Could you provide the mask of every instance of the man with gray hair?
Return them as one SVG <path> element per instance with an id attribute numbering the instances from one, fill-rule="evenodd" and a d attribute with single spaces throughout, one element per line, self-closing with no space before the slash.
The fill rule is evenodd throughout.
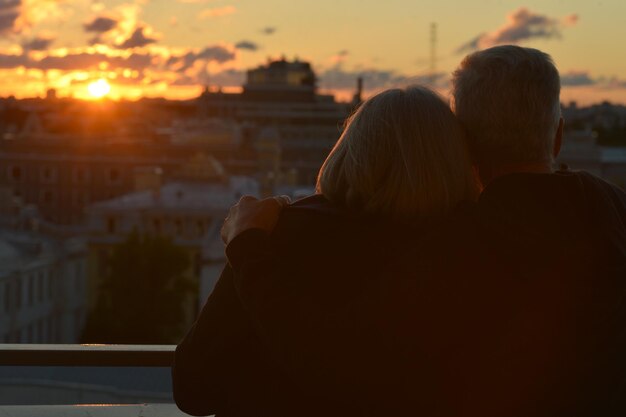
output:
<path id="1" fill-rule="evenodd" d="M 561 147 L 563 128 L 559 99 L 560 81 L 558 72 L 550 56 L 536 49 L 507 45 L 476 52 L 466 57 L 453 75 L 453 109 L 466 131 L 471 152 L 484 187 L 478 202 L 478 231 L 489 253 L 484 259 L 486 265 L 499 263 L 504 285 L 493 297 L 501 297 L 508 305 L 493 303 L 495 314 L 506 318 L 506 328 L 498 328 L 498 320 L 491 321 L 492 334 L 498 335 L 494 344 L 481 346 L 486 359 L 467 390 L 467 409 L 480 409 L 483 415 L 562 415 L 591 416 L 624 415 L 626 371 L 625 363 L 626 295 L 626 194 L 617 187 L 587 173 L 570 171 L 566 166 L 555 172 L 553 165 Z"/>
<path id="2" fill-rule="evenodd" d="M 494 178 L 510 172 L 532 172 L 547 173 L 552 172 L 553 161 L 560 150 L 563 128 L 560 105 L 560 79 L 559 74 L 550 56 L 536 49 L 508 45 L 495 47 L 469 55 L 462 62 L 453 75 L 453 110 L 466 129 L 471 150 L 477 164 L 483 185 L 487 185 Z"/>

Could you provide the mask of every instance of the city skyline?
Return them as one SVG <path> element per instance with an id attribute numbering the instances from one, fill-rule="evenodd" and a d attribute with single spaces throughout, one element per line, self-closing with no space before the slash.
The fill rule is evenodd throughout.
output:
<path id="1" fill-rule="evenodd" d="M 626 11 L 626 4 L 617 0 L 592 2 L 573 1 L 525 2 L 487 0 L 468 3 L 457 1 L 422 1 L 390 0 L 383 5 L 368 0 L 318 1 L 314 7 L 281 0 L 252 1 L 248 0 L 3 0 L 0 4 L 0 73 L 4 81 L 0 86 L 0 95 L 22 97 L 43 96 L 47 89 L 55 88 L 60 96 L 126 98 L 131 99 L 161 96 L 175 99 L 196 97 L 204 84 L 235 91 L 244 82 L 246 70 L 284 56 L 291 60 L 297 58 L 311 62 L 319 78 L 320 91 L 333 93 L 345 100 L 353 93 L 358 75 L 364 77 L 366 94 L 389 87 L 432 82 L 443 94 L 447 92 L 449 75 L 465 55 L 473 50 L 503 43 L 513 43 L 541 49 L 551 54 L 559 67 L 563 82 L 563 101 L 576 100 L 583 105 L 607 100 L 616 103 L 626 103 L 626 60 L 618 54 L 626 29 L 619 21 Z M 431 25 L 437 24 L 436 61 L 431 61 Z"/>

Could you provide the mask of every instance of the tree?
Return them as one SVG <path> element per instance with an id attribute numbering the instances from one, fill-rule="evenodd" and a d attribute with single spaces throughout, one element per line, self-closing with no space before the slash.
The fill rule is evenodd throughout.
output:
<path id="1" fill-rule="evenodd" d="M 184 249 L 174 245 L 171 239 L 159 236 L 141 235 L 134 232 L 122 243 L 115 247 L 110 258 L 108 272 L 105 276 L 100 291 L 96 308 L 88 318 L 83 335 L 83 343 L 164 344 L 177 343 L 184 330 L 185 315 L 185 305 L 189 295 L 197 293 L 197 285 L 184 273 L 189 269 L 190 263 L 189 255 Z"/>

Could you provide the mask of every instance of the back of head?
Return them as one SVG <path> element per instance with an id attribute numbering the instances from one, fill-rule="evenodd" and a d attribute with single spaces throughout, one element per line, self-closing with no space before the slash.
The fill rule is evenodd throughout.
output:
<path id="1" fill-rule="evenodd" d="M 435 93 L 425 87 L 410 87 L 405 89 L 394 89 L 383 92 L 369 99 L 348 119 L 345 130 L 323 165 L 318 178 L 317 190 L 334 203 L 353 209 L 381 215 L 404 221 L 412 221 L 443 214 L 463 200 L 476 198 L 477 187 L 461 126 L 447 104 Z"/>
<path id="2" fill-rule="evenodd" d="M 558 72 L 550 56 L 536 49 L 507 45 L 494 47 L 468 55 L 453 75 L 453 89 L 454 111 L 467 132 L 471 151 L 479 164 L 491 164 L 500 165 L 524 163 L 552 163 L 554 140 L 560 117 L 560 80 Z"/>

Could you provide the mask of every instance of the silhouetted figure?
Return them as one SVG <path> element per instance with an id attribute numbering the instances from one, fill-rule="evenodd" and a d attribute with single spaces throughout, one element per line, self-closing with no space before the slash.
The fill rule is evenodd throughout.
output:
<path id="1" fill-rule="evenodd" d="M 349 186 L 337 194 L 323 188 L 324 167 L 320 176 L 320 195 L 280 209 L 275 200 L 243 200 L 233 208 L 223 230 L 232 274 L 223 280 L 231 286 L 257 344 L 246 345 L 264 359 L 269 375 L 287 385 L 293 400 L 292 415 L 413 415 L 444 416 L 613 416 L 626 415 L 626 193 L 614 186 L 585 172 L 552 171 L 552 159 L 559 153 L 563 126 L 559 104 L 559 76 L 549 56 L 534 49 L 503 45 L 468 55 L 453 76 L 454 111 L 468 134 L 468 144 L 485 188 L 476 203 L 463 203 L 443 216 L 429 216 L 430 221 L 414 223 L 373 214 L 356 214 L 351 204 L 364 202 L 347 177 L 338 176 Z M 219 360 L 189 336 L 177 349 L 174 384 L 181 391 L 194 373 L 206 373 Z M 178 406 L 208 406 L 201 395 L 184 398 L 175 392 Z M 438 178 L 416 161 L 406 161 L 419 178 Z M 392 170 L 359 171 L 396 184 Z M 241 415 L 269 415 L 265 407 Z M 204 335 L 216 331 L 209 326 L 195 329 Z M 205 308 L 198 323 L 214 314 Z M 245 368 L 235 372 L 246 380 Z"/>
<path id="2" fill-rule="evenodd" d="M 459 202 L 476 200 L 478 190 L 461 128 L 450 109 L 436 94 L 425 88 L 414 87 L 404 90 L 388 90 L 366 101 L 350 119 L 342 136 L 321 169 L 318 184 L 319 194 L 285 209 L 270 245 L 280 253 L 278 287 L 288 281 L 286 292 L 279 288 L 270 297 L 278 296 L 280 310 L 255 311 L 257 303 L 250 304 L 228 268 L 203 310 L 196 325 L 177 349 L 173 373 L 175 399 L 181 409 L 191 414 L 256 415 L 352 415 L 372 413 L 381 402 L 374 397 L 364 398 L 375 389 L 388 385 L 388 381 L 359 378 L 366 368 L 374 375 L 380 374 L 379 356 L 388 354 L 385 341 L 377 337 L 371 319 L 358 316 L 365 311 L 374 312 L 369 296 L 377 285 L 381 270 L 404 242 L 457 210 Z M 335 373 L 329 371 L 329 364 L 341 366 Z M 270 279 L 274 272 L 258 269 L 255 274 L 267 272 Z M 274 321 L 275 312 L 287 321 Z"/>

